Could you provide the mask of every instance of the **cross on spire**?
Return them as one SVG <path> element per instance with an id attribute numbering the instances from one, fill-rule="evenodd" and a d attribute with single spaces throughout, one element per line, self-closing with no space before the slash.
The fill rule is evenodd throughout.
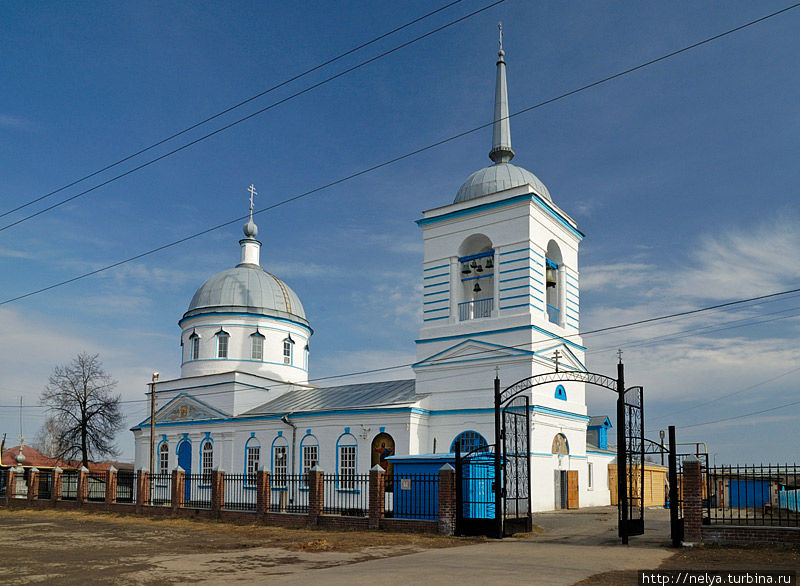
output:
<path id="1" fill-rule="evenodd" d="M 503 33 L 502 22 L 498 22 L 499 36 L 499 51 L 503 52 Z"/>
<path id="2" fill-rule="evenodd" d="M 555 372 L 559 372 L 559 359 L 561 356 L 560 350 L 556 349 L 553 354 L 555 366 Z"/>
<path id="3" fill-rule="evenodd" d="M 620 365 L 622 362 L 622 358 L 623 352 L 620 347 L 620 349 L 618 349 L 617 353 Z"/>
<path id="4" fill-rule="evenodd" d="M 254 184 L 251 184 L 248 189 L 248 191 L 250 194 L 249 200 L 250 202 L 250 214 L 252 218 L 252 214 L 254 207 L 254 196 L 258 194 L 254 186 Z"/>

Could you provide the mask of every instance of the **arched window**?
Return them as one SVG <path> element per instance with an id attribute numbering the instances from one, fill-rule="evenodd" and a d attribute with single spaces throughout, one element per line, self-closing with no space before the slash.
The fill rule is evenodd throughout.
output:
<path id="1" fill-rule="evenodd" d="M 286 489 L 287 485 L 288 463 L 288 442 L 281 434 L 273 440 L 272 447 L 272 460 L 271 464 L 272 486 L 276 488 Z"/>
<path id="2" fill-rule="evenodd" d="M 245 473 L 249 476 L 255 476 L 258 472 L 260 457 L 260 444 L 258 440 L 255 436 L 251 436 L 247 441 L 245 445 Z"/>
<path id="3" fill-rule="evenodd" d="M 304 369 L 308 371 L 310 349 L 308 344 L 306 344 L 304 350 Z"/>
<path id="4" fill-rule="evenodd" d="M 568 441 L 565 435 L 559 432 L 554 438 L 552 445 L 552 453 L 558 455 L 568 455 L 569 453 Z"/>
<path id="5" fill-rule="evenodd" d="M 230 337 L 228 333 L 222 330 L 221 330 L 216 334 L 217 342 L 217 358 L 222 359 L 227 359 L 228 355 L 229 339 Z"/>
<path id="6" fill-rule="evenodd" d="M 213 469 L 213 442 L 209 439 L 203 442 L 201 449 L 201 473 L 205 478 L 205 482 L 210 482 L 210 476 Z"/>
<path id="7" fill-rule="evenodd" d="M 475 451 L 485 451 L 488 447 L 488 443 L 484 437 L 477 432 L 469 430 L 462 432 L 455 437 L 449 450 L 454 453 L 457 444 L 460 448 L 461 454 L 466 454 Z"/>
<path id="8" fill-rule="evenodd" d="M 355 490 L 355 476 L 357 473 L 357 440 L 349 431 L 349 426 L 342 435 L 337 439 L 337 472 L 339 476 L 339 490 Z"/>
<path id="9" fill-rule="evenodd" d="M 459 267 L 461 283 L 459 310 L 459 321 L 491 317 L 494 306 L 494 251 L 491 240 L 483 234 L 474 234 L 465 239 L 459 249 Z"/>
<path id="10" fill-rule="evenodd" d="M 283 340 L 283 356 L 285 364 L 292 364 L 294 342 L 289 335 L 287 338 Z"/>
<path id="11" fill-rule="evenodd" d="M 567 400 L 567 395 L 565 389 L 562 385 L 558 385 L 556 388 L 554 398 L 565 401 Z"/>
<path id="12" fill-rule="evenodd" d="M 310 469 L 319 463 L 319 447 L 317 438 L 307 430 L 306 434 L 302 439 L 300 443 L 301 448 L 302 466 L 302 473 L 307 474 Z"/>
<path id="13" fill-rule="evenodd" d="M 159 448 L 159 464 L 158 473 L 163 474 L 168 473 L 169 469 L 169 448 L 167 442 L 162 442 Z"/>
<path id="14" fill-rule="evenodd" d="M 552 240 L 548 243 L 546 254 L 545 264 L 546 284 L 546 309 L 548 321 L 558 325 L 563 325 L 564 321 L 563 301 L 564 293 L 562 257 L 560 249 L 556 242 Z"/>
<path id="15" fill-rule="evenodd" d="M 189 338 L 189 360 L 195 360 L 199 359 L 199 355 L 200 339 L 199 335 L 194 331 Z"/>
<path id="16" fill-rule="evenodd" d="M 251 359 L 255 361 L 263 361 L 264 336 L 257 331 L 250 336 L 251 344 Z"/>

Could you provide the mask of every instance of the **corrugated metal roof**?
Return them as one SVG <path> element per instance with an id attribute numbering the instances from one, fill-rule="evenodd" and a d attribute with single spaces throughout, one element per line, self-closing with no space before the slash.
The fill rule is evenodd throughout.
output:
<path id="1" fill-rule="evenodd" d="M 243 416 L 277 413 L 300 412 L 352 408 L 361 408 L 388 405 L 407 404 L 416 401 L 423 397 L 415 394 L 415 379 L 408 380 L 387 381 L 291 391 L 271 401 L 244 413 Z"/>
<path id="2" fill-rule="evenodd" d="M 604 416 L 591 416 L 587 425 L 589 427 L 598 427 L 603 426 L 608 416 L 602 415 Z"/>
<path id="3" fill-rule="evenodd" d="M 616 455 L 616 451 L 614 450 L 600 448 L 588 441 L 586 443 L 586 450 L 589 451 L 598 452 L 614 456 Z"/>

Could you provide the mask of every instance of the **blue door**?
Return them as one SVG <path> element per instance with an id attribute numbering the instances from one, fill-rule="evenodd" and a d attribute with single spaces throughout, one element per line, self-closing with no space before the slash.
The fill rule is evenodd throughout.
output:
<path id="1" fill-rule="evenodd" d="M 184 502 L 189 504 L 190 498 L 190 482 L 188 477 L 191 473 L 191 441 L 185 440 L 181 442 L 178 448 L 178 464 L 185 472 L 185 491 Z"/>
<path id="2" fill-rule="evenodd" d="M 730 480 L 730 497 L 731 507 L 738 508 L 757 508 L 761 507 L 766 503 L 770 502 L 770 491 L 769 482 L 756 480 Z"/>

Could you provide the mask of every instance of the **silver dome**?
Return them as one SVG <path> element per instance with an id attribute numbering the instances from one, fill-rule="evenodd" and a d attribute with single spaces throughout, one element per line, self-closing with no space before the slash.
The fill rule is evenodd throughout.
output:
<path id="1" fill-rule="evenodd" d="M 525 185 L 530 185 L 536 193 L 547 200 L 552 202 L 552 198 L 546 186 L 532 173 L 523 168 L 514 165 L 510 163 L 498 163 L 482 169 L 470 175 L 458 191 L 454 203 L 466 201 L 505 190 Z"/>
<path id="2" fill-rule="evenodd" d="M 226 270 L 211 277 L 197 290 L 183 318 L 205 313 L 214 313 L 232 311 L 244 311 L 278 317 L 282 317 L 308 325 L 302 305 L 298 296 L 290 287 L 273 275 L 263 270 L 260 266 L 252 264 L 241 264 L 234 268 Z"/>

